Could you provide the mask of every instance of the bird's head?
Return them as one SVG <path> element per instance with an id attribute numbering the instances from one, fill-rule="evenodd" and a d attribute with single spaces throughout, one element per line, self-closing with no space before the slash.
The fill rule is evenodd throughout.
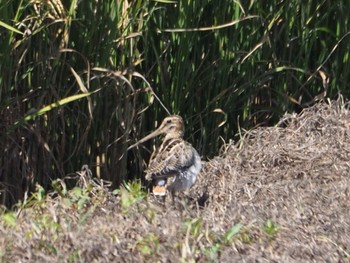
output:
<path id="1" fill-rule="evenodd" d="M 184 134 L 184 125 L 183 120 L 180 116 L 176 115 L 171 115 L 173 116 L 166 117 L 155 131 L 149 134 L 143 138 L 133 145 L 132 145 L 127 149 L 130 149 L 136 146 L 141 143 L 160 135 L 164 135 L 166 139 L 167 138 L 182 138 Z"/>

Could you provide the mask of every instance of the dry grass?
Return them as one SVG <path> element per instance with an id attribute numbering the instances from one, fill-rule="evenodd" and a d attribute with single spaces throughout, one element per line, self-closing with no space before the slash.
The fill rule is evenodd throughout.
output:
<path id="1" fill-rule="evenodd" d="M 130 183 L 113 195 L 106 187 L 91 180 L 68 192 L 57 182 L 56 193 L 44 196 L 39 190 L 33 199 L 16 212 L 3 214 L 0 226 L 0 258 L 4 261 L 36 262 L 40 261 L 65 262 L 156 262 L 206 262 L 210 261 L 233 262 L 350 262 L 350 256 L 350 195 L 350 182 L 348 173 L 350 161 L 350 115 L 347 104 L 340 100 L 315 105 L 299 114 L 286 114 L 276 127 L 260 128 L 247 132 L 237 144 L 227 143 L 219 156 L 205 163 L 200 178 L 187 197 L 180 196 L 176 207 L 160 204 L 151 196 L 146 195 L 138 182 Z"/>

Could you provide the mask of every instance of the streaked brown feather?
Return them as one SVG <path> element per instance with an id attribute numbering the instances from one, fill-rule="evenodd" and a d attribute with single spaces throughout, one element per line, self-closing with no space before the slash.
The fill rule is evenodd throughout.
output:
<path id="1" fill-rule="evenodd" d="M 173 176 L 189 167 L 193 164 L 194 152 L 194 148 L 189 143 L 177 138 L 178 139 L 169 139 L 164 141 L 158 149 L 152 155 L 148 167 L 146 171 L 146 179 L 149 180 L 160 178 L 164 178 L 168 177 Z"/>

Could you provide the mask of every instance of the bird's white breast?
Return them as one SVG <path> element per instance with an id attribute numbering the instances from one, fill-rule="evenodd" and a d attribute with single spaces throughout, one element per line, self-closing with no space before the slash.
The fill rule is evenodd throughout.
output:
<path id="1" fill-rule="evenodd" d="M 191 174 L 190 179 L 191 182 L 190 183 L 191 186 L 195 183 L 197 176 L 199 173 L 201 169 L 201 160 L 199 155 L 195 149 L 194 151 L 194 160 L 193 164 L 189 167 L 189 171 L 187 171 Z"/>

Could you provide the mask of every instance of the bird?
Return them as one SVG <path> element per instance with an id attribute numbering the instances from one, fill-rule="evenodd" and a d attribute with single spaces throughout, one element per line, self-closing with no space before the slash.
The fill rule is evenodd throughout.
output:
<path id="1" fill-rule="evenodd" d="M 152 193 L 157 196 L 165 196 L 167 191 L 169 191 L 174 202 L 175 193 L 181 191 L 185 191 L 193 186 L 201 169 L 201 159 L 198 153 L 192 145 L 183 139 L 184 135 L 184 122 L 181 116 L 176 115 L 172 115 L 165 118 L 157 129 L 129 147 L 128 150 L 152 138 L 162 135 L 164 136 L 163 140 L 159 147 L 155 149 L 151 155 L 146 172 L 146 180 L 154 182 Z"/>

